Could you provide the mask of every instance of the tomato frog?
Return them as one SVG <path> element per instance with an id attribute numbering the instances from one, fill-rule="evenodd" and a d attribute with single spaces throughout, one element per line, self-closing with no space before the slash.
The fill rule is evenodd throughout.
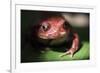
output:
<path id="1" fill-rule="evenodd" d="M 51 16 L 51 17 L 44 19 L 39 23 L 38 28 L 34 28 L 38 30 L 36 30 L 37 36 L 37 37 L 42 39 L 46 40 L 50 39 L 48 40 L 56 40 L 63 37 L 65 38 L 67 42 L 71 42 L 71 45 L 69 49 L 64 53 L 59 56 L 62 57 L 69 54 L 72 58 L 75 53 L 75 51 L 76 53 L 79 48 L 79 37 L 77 33 L 72 30 L 70 23 L 63 18 L 64 17 L 58 16 Z"/>

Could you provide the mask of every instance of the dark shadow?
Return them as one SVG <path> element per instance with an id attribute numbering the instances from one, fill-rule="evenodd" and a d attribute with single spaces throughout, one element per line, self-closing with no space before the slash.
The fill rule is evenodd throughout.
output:
<path id="1" fill-rule="evenodd" d="M 37 48 L 33 48 L 31 45 L 27 44 L 25 45 L 27 46 L 23 46 L 25 47 L 21 49 L 21 60 L 22 64 L 24 62 L 34 62 L 43 61 L 38 57 L 42 54 L 40 52 L 35 49 Z"/>
<path id="2" fill-rule="evenodd" d="M 71 43 L 70 45 L 65 42 L 63 43 L 58 45 L 50 46 L 51 50 L 59 52 L 65 52 L 68 51 L 71 47 Z M 76 52 L 80 50 L 82 47 L 84 45 L 80 42 L 79 48 Z"/>
<path id="3" fill-rule="evenodd" d="M 89 42 L 90 33 L 89 32 L 89 27 L 73 27 L 73 30 L 78 33 L 81 43 L 83 41 L 85 41 Z"/>

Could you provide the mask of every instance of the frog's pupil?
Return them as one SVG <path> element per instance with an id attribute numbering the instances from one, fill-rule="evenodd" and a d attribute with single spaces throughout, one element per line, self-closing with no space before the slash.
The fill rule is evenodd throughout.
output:
<path id="1" fill-rule="evenodd" d="M 47 30 L 47 26 L 43 25 L 42 27 L 45 32 Z"/>

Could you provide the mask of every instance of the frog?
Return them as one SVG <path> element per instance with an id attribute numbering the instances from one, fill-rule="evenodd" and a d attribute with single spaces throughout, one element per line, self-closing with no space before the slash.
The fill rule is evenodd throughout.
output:
<path id="1" fill-rule="evenodd" d="M 38 27 L 34 29 L 36 29 L 36 34 L 38 38 L 45 40 L 61 40 L 62 38 L 66 39 L 67 42 L 71 42 L 71 46 L 68 48 L 70 49 L 66 48 L 67 50 L 62 54 L 59 56 L 62 57 L 68 55 L 70 55 L 72 58 L 76 52 L 77 52 L 79 48 L 79 42 L 80 44 L 79 40 L 79 36 L 77 32 L 76 34 L 76 32 L 72 30 L 72 28 L 70 24 L 64 17 L 60 16 L 50 16 L 52 17 L 47 17 L 47 18 L 40 21 Z"/>

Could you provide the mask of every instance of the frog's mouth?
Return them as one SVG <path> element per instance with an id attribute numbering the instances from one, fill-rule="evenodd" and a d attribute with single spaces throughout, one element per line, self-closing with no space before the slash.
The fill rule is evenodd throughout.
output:
<path id="1" fill-rule="evenodd" d="M 67 34 L 65 33 L 67 32 L 62 32 L 58 33 L 48 34 L 41 34 L 37 35 L 40 37 L 38 38 L 45 39 L 57 39 L 62 37 Z"/>
<path id="2" fill-rule="evenodd" d="M 39 35 L 39 38 L 44 39 L 54 39 L 59 38 L 57 36 L 53 36 L 49 35 L 50 36 Z"/>
<path id="3" fill-rule="evenodd" d="M 50 39 L 48 37 L 41 35 L 39 35 L 39 38 L 44 39 Z"/>

